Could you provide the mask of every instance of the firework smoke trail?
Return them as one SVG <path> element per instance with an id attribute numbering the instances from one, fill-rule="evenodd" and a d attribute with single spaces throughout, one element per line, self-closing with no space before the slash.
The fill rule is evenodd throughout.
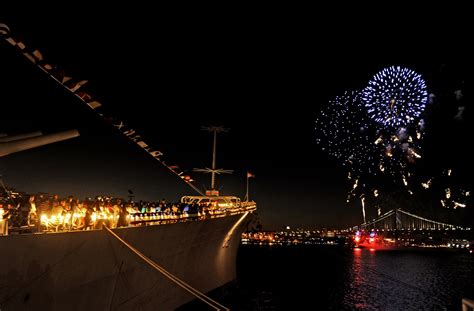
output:
<path id="1" fill-rule="evenodd" d="M 361 204 L 362 208 L 363 220 L 364 225 L 366 222 L 365 204 L 365 196 L 363 195 L 361 195 Z"/>

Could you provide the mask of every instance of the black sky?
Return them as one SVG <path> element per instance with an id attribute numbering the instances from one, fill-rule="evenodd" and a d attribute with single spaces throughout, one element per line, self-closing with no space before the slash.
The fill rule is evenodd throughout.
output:
<path id="1" fill-rule="evenodd" d="M 151 145 L 164 152 L 164 159 L 187 170 L 210 165 L 211 137 L 199 129 L 203 125 L 222 125 L 232 130 L 218 139 L 218 167 L 235 170 L 234 175 L 218 178 L 223 193 L 243 196 L 245 192 L 245 176 L 247 169 L 257 175 L 251 182 L 251 195 L 258 203 L 260 218 L 265 228 L 277 228 L 284 225 L 307 227 L 354 225 L 361 221 L 360 208 L 345 205 L 345 195 L 348 186 L 345 172 L 319 149 L 314 140 L 314 120 L 322 105 L 345 90 L 362 88 L 373 74 L 387 65 L 405 65 L 421 73 L 431 86 L 448 94 L 462 84 L 468 70 L 463 64 L 443 65 L 435 62 L 399 59 L 395 53 L 375 53 L 370 44 L 356 39 L 362 34 L 353 29 L 340 38 L 338 33 L 328 34 L 321 25 L 313 29 L 311 21 L 286 20 L 282 18 L 255 24 L 244 18 L 225 23 L 225 16 L 218 20 L 183 16 L 175 13 L 167 19 L 151 14 L 139 15 L 136 9 L 129 12 L 123 7 L 118 15 L 98 13 L 90 7 L 48 16 L 44 14 L 8 14 L 2 21 L 10 25 L 14 36 L 24 39 L 28 46 L 38 48 L 49 59 L 75 78 L 89 80 L 88 90 L 108 108 L 142 134 Z M 76 128 L 82 133 L 78 139 L 9 156 L 0 160 L 0 169 L 7 184 L 25 191 L 43 191 L 86 196 L 109 194 L 125 197 L 127 189 L 133 189 L 138 198 L 175 200 L 192 190 L 143 152 L 124 139 L 9 47 L 2 46 L 0 60 L 3 72 L 2 95 L 2 130 L 12 132 L 41 129 L 47 131 Z M 441 154 L 450 154 L 445 148 L 459 147 L 464 152 L 464 139 L 457 138 L 448 143 L 452 129 L 442 129 L 432 141 L 442 139 Z M 208 178 L 193 173 L 198 185 L 208 185 Z M 443 106 L 441 111 L 452 113 L 457 107 Z M 452 128 L 453 133 L 467 133 L 463 130 Z M 442 125 L 444 119 L 432 119 Z M 468 162 L 457 162 L 460 167 Z"/>

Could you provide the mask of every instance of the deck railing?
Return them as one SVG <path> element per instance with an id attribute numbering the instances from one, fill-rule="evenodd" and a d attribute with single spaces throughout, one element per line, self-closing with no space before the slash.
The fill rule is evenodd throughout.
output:
<path id="1" fill-rule="evenodd" d="M 201 221 L 252 212 L 256 210 L 256 202 L 243 202 L 239 207 L 231 208 L 208 210 L 195 213 L 190 213 L 182 212 L 178 214 L 161 212 L 135 213 L 130 213 L 127 217 L 127 225 L 121 225 L 122 228 L 131 227 L 168 224 L 195 221 Z M 93 213 L 91 223 L 78 226 L 76 220 L 84 217 L 84 215 L 74 214 L 70 214 L 49 217 L 42 215 L 39 220 L 41 225 L 36 225 L 16 227 L 10 227 L 9 232 L 3 235 L 14 234 L 37 233 L 65 232 L 101 229 L 104 225 L 110 228 L 117 228 L 119 215 Z M 3 225 L 7 226 L 8 222 L 4 221 Z"/>

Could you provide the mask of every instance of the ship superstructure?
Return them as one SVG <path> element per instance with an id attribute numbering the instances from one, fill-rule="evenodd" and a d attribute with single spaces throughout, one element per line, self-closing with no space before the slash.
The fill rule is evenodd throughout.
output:
<path id="1" fill-rule="evenodd" d="M 28 230 L 16 230 L 0 233 L 0 309 L 12 310 L 171 310 L 181 305 L 231 281 L 236 277 L 236 256 L 241 233 L 250 221 L 256 208 L 255 202 L 243 202 L 236 196 L 220 196 L 214 187 L 214 174 L 218 173 L 213 164 L 212 188 L 205 194 L 192 184 L 192 180 L 161 160 L 162 153 L 148 145 L 133 129 L 114 119 L 112 125 L 128 139 L 135 143 L 196 191 L 199 195 L 182 197 L 179 213 L 169 212 L 160 209 L 132 211 L 117 203 L 117 215 L 112 208 L 108 213 L 99 210 L 77 209 L 57 214 L 52 210 L 42 214 L 38 211 L 36 223 L 26 225 Z M 70 77 L 58 75 L 51 64 L 44 62 L 42 54 L 37 50 L 28 49 L 25 44 L 11 37 L 7 26 L 0 23 L 0 44 L 7 44 L 21 53 L 45 73 L 102 117 L 106 117 L 100 103 L 87 94 L 77 92 L 86 83 L 82 81 L 71 81 Z M 75 130 L 51 134 L 34 133 L 16 137 L 0 136 L 0 156 L 6 156 L 21 151 L 76 137 L 80 134 Z M 7 218 L 1 220 L 6 228 L 10 227 Z M 76 225 L 84 219 L 85 226 Z"/>

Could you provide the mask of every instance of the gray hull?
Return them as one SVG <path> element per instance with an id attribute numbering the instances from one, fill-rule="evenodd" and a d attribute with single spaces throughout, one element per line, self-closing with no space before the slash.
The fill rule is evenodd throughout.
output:
<path id="1" fill-rule="evenodd" d="M 61 233 L 0 236 L 0 307 L 1 311 L 14 310 L 171 310 L 195 298 L 148 265 L 112 236 L 104 230 Z M 253 214 L 240 214 L 238 215 L 200 221 L 152 226 L 114 229 L 114 232 L 157 263 L 198 290 L 205 293 L 232 281 L 236 276 L 236 256 L 241 234 Z"/>

